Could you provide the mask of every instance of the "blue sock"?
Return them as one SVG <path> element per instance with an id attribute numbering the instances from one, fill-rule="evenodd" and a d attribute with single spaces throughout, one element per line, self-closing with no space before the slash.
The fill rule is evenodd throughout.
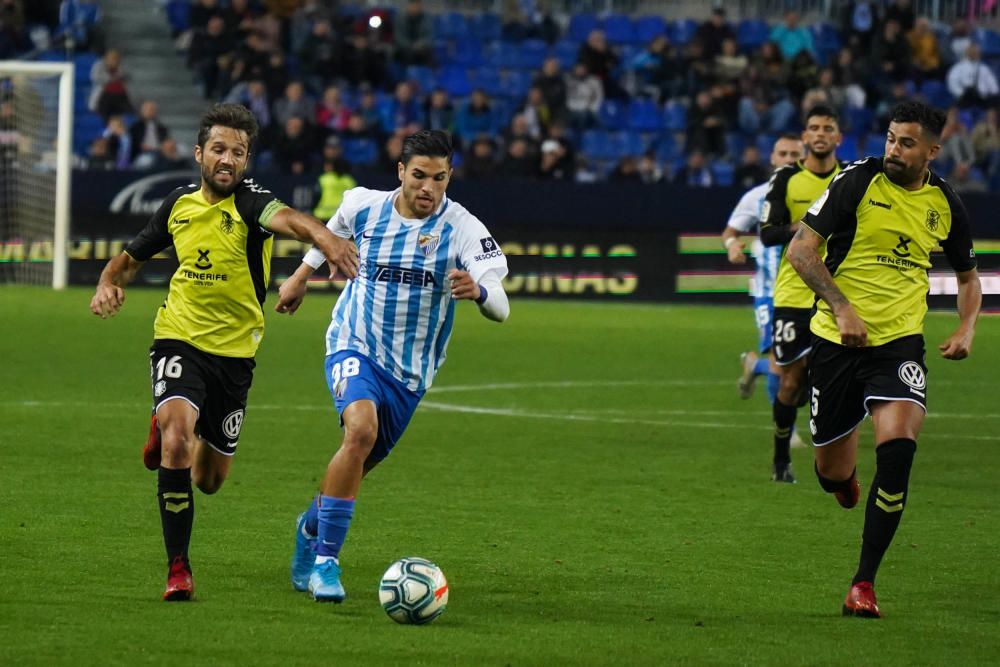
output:
<path id="1" fill-rule="evenodd" d="M 306 512 L 305 523 L 305 531 L 311 536 L 318 536 L 319 509 L 320 497 L 318 494 L 312 500 Z"/>
<path id="2" fill-rule="evenodd" d="M 757 361 L 754 368 L 754 375 L 756 376 L 768 374 L 770 372 L 769 359 L 765 357 L 760 357 Z"/>
<path id="3" fill-rule="evenodd" d="M 780 379 L 777 374 L 769 373 L 767 383 L 767 390 L 771 405 L 773 405 L 776 400 L 780 384 Z"/>
<path id="4" fill-rule="evenodd" d="M 325 496 L 320 496 L 320 504 L 318 512 L 318 531 L 317 556 L 338 557 L 346 536 L 354 510 L 355 502 L 353 498 L 348 499 Z"/>

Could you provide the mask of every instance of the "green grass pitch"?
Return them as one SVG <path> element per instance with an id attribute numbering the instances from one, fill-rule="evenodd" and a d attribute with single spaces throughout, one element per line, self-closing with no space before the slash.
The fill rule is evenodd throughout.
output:
<path id="1" fill-rule="evenodd" d="M 815 484 L 809 450 L 792 450 L 798 485 L 770 483 L 770 415 L 763 386 L 748 402 L 736 398 L 737 354 L 756 343 L 750 308 L 603 305 L 515 300 L 510 321 L 496 326 L 462 303 L 447 361 L 395 453 L 365 481 L 343 558 L 348 599 L 342 606 L 320 605 L 291 589 L 287 575 L 295 518 L 308 501 L 341 435 L 322 375 L 323 339 L 333 295 L 314 292 L 293 318 L 270 313 L 239 451 L 229 481 L 215 497 L 198 494 L 192 557 L 197 601 L 172 605 L 159 601 L 166 573 L 155 499 L 155 478 L 139 461 L 148 423 L 148 344 L 161 290 L 130 290 L 123 313 L 105 322 L 88 313 L 91 290 L 0 289 L 0 665 L 248 665 L 265 664 L 478 665 L 995 664 L 1000 657 L 1000 506 L 997 372 L 1000 366 L 1000 319 L 984 316 L 970 361 L 942 361 L 935 347 L 957 321 L 954 314 L 931 314 L 927 323 L 931 415 L 920 440 L 906 514 L 876 584 L 883 620 L 842 619 L 839 609 L 856 564 L 863 510 L 844 511 Z M 384 614 L 377 601 L 377 581 L 387 564 L 404 555 L 421 555 L 440 564 L 452 585 L 449 609 L 430 627 L 399 627 Z M 863 426 L 859 472 L 866 494 L 874 463 L 870 425 Z"/>

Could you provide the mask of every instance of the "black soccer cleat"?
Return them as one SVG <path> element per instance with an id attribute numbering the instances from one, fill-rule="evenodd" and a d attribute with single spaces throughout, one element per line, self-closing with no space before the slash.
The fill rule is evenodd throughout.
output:
<path id="1" fill-rule="evenodd" d="M 792 484 L 795 484 L 797 481 L 792 471 L 791 464 L 789 463 L 775 463 L 773 466 L 773 470 L 771 480 L 775 482 L 780 482 Z"/>

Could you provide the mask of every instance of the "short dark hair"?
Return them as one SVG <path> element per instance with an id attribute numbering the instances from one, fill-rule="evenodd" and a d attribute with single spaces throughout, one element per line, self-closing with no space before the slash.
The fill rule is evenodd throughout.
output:
<path id="1" fill-rule="evenodd" d="M 801 142 L 802 140 L 800 135 L 791 132 L 787 132 L 779 135 L 777 140 L 789 140 L 797 142 Z"/>
<path id="2" fill-rule="evenodd" d="M 413 156 L 446 157 L 450 166 L 453 150 L 449 134 L 440 130 L 420 130 L 404 139 L 399 160 L 406 166 Z"/>
<path id="3" fill-rule="evenodd" d="M 840 117 L 838 112 L 831 106 L 824 104 L 817 104 L 809 108 L 803 118 L 803 124 L 808 126 L 808 119 L 815 116 L 832 118 L 833 120 L 839 124 Z"/>
<path id="4" fill-rule="evenodd" d="M 892 109 L 889 122 L 904 123 L 914 122 L 919 124 L 924 131 L 936 138 L 940 137 L 946 122 L 946 114 L 940 110 L 918 101 L 906 101 L 898 104 Z"/>
<path id="5" fill-rule="evenodd" d="M 197 139 L 198 146 L 204 148 L 213 126 L 221 126 L 244 131 L 248 136 L 249 146 L 253 145 L 259 133 L 259 126 L 252 112 L 242 105 L 236 104 L 219 103 L 209 108 L 201 118 L 200 127 Z"/>

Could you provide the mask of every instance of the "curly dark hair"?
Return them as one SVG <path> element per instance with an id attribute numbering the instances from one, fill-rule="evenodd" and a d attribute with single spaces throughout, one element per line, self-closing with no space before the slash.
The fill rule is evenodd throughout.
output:
<path id="1" fill-rule="evenodd" d="M 198 146 L 204 148 L 210 134 L 211 128 L 217 125 L 247 132 L 250 147 L 254 144 L 259 132 L 259 126 L 255 117 L 247 108 L 241 105 L 220 103 L 214 105 L 207 110 L 201 119 L 197 142 Z"/>
<path id="2" fill-rule="evenodd" d="M 406 166 L 411 158 L 418 155 L 432 157 L 446 157 L 450 166 L 453 150 L 449 134 L 440 130 L 420 130 L 404 139 L 402 149 L 399 160 Z"/>
<path id="3" fill-rule="evenodd" d="M 908 101 L 900 103 L 893 108 L 890 115 L 890 122 L 901 123 L 917 123 L 921 126 L 922 130 L 936 139 L 940 137 L 946 122 L 946 116 L 945 112 L 918 101 Z"/>

